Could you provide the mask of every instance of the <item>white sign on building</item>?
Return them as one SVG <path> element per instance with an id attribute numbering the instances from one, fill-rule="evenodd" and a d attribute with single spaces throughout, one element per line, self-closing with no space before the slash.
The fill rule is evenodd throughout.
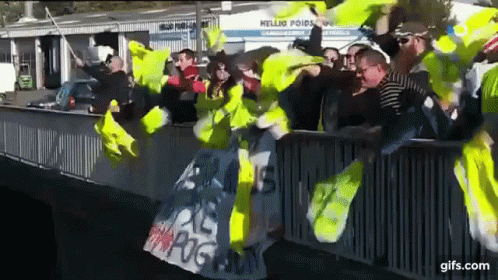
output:
<path id="1" fill-rule="evenodd" d="M 220 29 L 224 32 L 228 39 L 228 45 L 233 44 L 243 45 L 246 51 L 269 45 L 281 49 L 285 49 L 297 38 L 308 39 L 314 24 L 315 17 L 309 10 L 305 10 L 294 18 L 286 20 L 275 20 L 269 10 L 257 10 L 248 12 L 228 15 L 220 15 Z M 322 47 L 335 47 L 340 48 L 357 39 L 364 36 L 357 28 L 344 28 L 327 25 L 322 28 Z"/>

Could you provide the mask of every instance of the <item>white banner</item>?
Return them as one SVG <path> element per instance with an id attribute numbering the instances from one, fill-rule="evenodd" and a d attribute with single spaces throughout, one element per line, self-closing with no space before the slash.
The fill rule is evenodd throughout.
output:
<path id="1" fill-rule="evenodd" d="M 253 191 L 252 198 L 251 229 L 245 249 L 245 256 L 241 257 L 230 248 L 229 221 L 236 193 L 239 166 L 236 140 L 230 149 L 223 150 L 201 149 L 187 168 L 165 201 L 155 219 L 144 249 L 162 260 L 206 277 L 220 279 L 261 279 L 266 277 L 266 270 L 262 254 L 274 241 L 267 237 L 267 233 L 280 226 L 281 219 L 280 196 L 278 189 L 275 145 L 275 141 L 269 132 L 265 132 L 250 144 L 250 160 L 255 170 L 257 192 Z"/>

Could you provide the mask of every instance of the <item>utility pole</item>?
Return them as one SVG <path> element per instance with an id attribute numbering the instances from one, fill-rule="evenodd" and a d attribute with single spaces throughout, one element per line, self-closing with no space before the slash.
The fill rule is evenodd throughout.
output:
<path id="1" fill-rule="evenodd" d="M 197 63 L 201 63 L 202 61 L 202 43 L 201 24 L 202 26 L 201 19 L 201 3 L 200 1 L 196 1 L 196 47 L 197 59 Z"/>

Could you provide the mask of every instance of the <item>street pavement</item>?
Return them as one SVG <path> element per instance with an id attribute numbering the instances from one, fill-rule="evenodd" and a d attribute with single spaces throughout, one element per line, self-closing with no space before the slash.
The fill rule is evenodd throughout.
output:
<path id="1" fill-rule="evenodd" d="M 27 102 L 38 100 L 43 98 L 49 95 L 55 95 L 57 91 L 56 89 L 41 89 L 39 90 L 20 90 L 16 92 L 14 96 L 14 100 L 11 101 L 12 105 L 21 106 L 21 107 L 26 106 Z"/>
<path id="2" fill-rule="evenodd" d="M 17 279 L 124 280 L 205 279 L 157 259 L 142 249 L 149 230 L 159 205 L 145 198 L 109 187 L 98 185 L 61 175 L 56 170 L 44 170 L 0 156 L 0 180 L 4 209 L 4 230 L 8 233 L 5 240 L 7 261 L 3 274 L 13 272 Z M 279 241 L 267 250 L 264 254 L 268 278 L 272 280 L 287 279 L 362 279 L 366 280 L 387 279 L 407 279 L 381 269 L 357 262 L 343 259 L 337 259 L 334 255 L 286 241 Z"/>

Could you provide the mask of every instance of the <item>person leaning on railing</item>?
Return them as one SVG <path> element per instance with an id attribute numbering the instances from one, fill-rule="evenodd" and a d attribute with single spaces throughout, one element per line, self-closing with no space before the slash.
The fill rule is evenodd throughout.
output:
<path id="1" fill-rule="evenodd" d="M 100 65 L 94 66 L 90 66 L 82 61 L 80 58 L 76 58 L 76 65 L 88 74 L 98 80 L 99 83 L 93 90 L 96 95 L 96 99 L 94 104 L 89 110 L 89 112 L 101 114 L 105 113 L 110 105 L 111 100 L 115 99 L 120 106 L 125 104 L 128 102 L 130 89 L 127 74 L 123 71 L 124 65 L 123 60 L 118 56 L 113 56 L 105 62 L 105 68 Z M 113 111 L 120 111 L 116 107 Z"/>
<path id="2" fill-rule="evenodd" d="M 378 118 L 375 124 L 382 127 L 382 137 L 380 142 L 381 154 L 389 154 L 395 151 L 402 145 L 414 138 L 419 136 L 423 126 L 432 128 L 434 135 L 436 139 L 445 139 L 454 123 L 454 119 L 450 118 L 443 110 L 434 93 L 428 92 L 419 86 L 405 75 L 391 70 L 383 54 L 375 50 L 369 50 L 362 53 L 357 62 L 357 73 L 362 83 L 362 87 L 371 88 L 377 88 L 379 91 L 380 105 L 380 110 L 377 114 Z M 456 113 L 453 117 L 458 116 Z"/>

